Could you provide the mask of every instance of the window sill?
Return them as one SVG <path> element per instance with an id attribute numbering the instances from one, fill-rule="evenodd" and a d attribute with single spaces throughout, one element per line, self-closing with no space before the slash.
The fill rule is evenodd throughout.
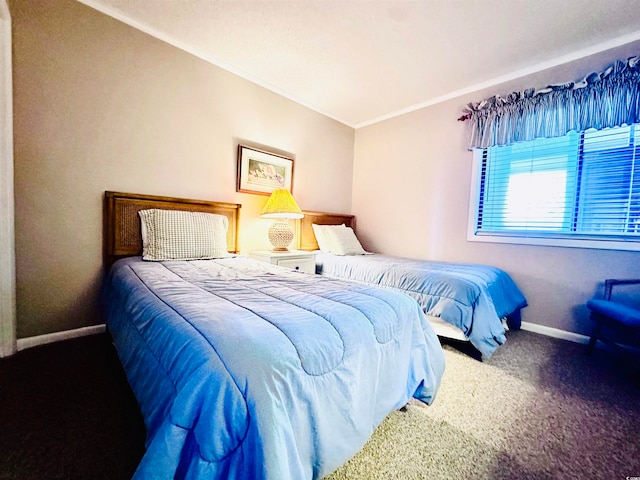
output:
<path id="1" fill-rule="evenodd" d="M 558 247 L 596 249 L 627 251 L 640 251 L 640 242 L 636 241 L 608 240 L 586 239 L 558 238 L 541 237 L 517 235 L 509 236 L 510 235 L 476 234 L 470 231 L 467 235 L 467 240 L 472 242 L 495 243 Z"/>

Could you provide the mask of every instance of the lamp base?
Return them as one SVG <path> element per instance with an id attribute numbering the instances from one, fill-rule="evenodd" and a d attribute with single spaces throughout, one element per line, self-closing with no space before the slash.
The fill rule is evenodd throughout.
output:
<path id="1" fill-rule="evenodd" d="M 273 246 L 273 252 L 287 252 L 289 244 L 290 244 L 294 237 L 294 232 L 290 225 L 286 222 L 274 222 L 268 230 L 269 241 Z"/>

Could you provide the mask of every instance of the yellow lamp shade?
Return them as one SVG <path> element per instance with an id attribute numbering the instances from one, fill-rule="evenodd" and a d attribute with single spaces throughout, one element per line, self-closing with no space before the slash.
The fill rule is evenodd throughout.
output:
<path id="1" fill-rule="evenodd" d="M 269 199 L 262 210 L 261 217 L 267 218 L 299 219 L 304 217 L 300 208 L 291 194 L 287 189 L 281 188 L 283 189 L 275 189 L 272 193 Z"/>

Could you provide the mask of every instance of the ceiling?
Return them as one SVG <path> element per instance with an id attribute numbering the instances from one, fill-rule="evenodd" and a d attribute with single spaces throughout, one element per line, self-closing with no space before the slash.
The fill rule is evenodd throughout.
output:
<path id="1" fill-rule="evenodd" d="M 640 0 L 78 0 L 81 2 L 275 92 L 355 128 L 363 126 L 507 80 L 640 39 Z"/>

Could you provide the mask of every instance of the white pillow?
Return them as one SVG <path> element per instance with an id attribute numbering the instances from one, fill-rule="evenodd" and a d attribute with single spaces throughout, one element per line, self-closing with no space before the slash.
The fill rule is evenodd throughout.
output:
<path id="1" fill-rule="evenodd" d="M 326 225 L 312 224 L 313 231 L 320 250 L 325 253 L 331 253 L 331 246 L 327 237 L 326 231 L 331 227 L 336 228 L 343 228 L 346 226 L 344 224 L 338 225 Z"/>
<path id="2" fill-rule="evenodd" d="M 326 238 L 329 242 L 332 253 L 336 255 L 363 255 L 368 253 L 363 248 L 356 236 L 352 228 L 342 226 L 345 228 L 337 228 L 325 230 Z"/>
<path id="3" fill-rule="evenodd" d="M 143 259 L 153 261 L 206 259 L 230 257 L 227 251 L 227 240 L 228 220 L 227 216 L 200 212 L 192 212 L 173 210 L 150 209 L 139 211 L 143 244 Z"/>

